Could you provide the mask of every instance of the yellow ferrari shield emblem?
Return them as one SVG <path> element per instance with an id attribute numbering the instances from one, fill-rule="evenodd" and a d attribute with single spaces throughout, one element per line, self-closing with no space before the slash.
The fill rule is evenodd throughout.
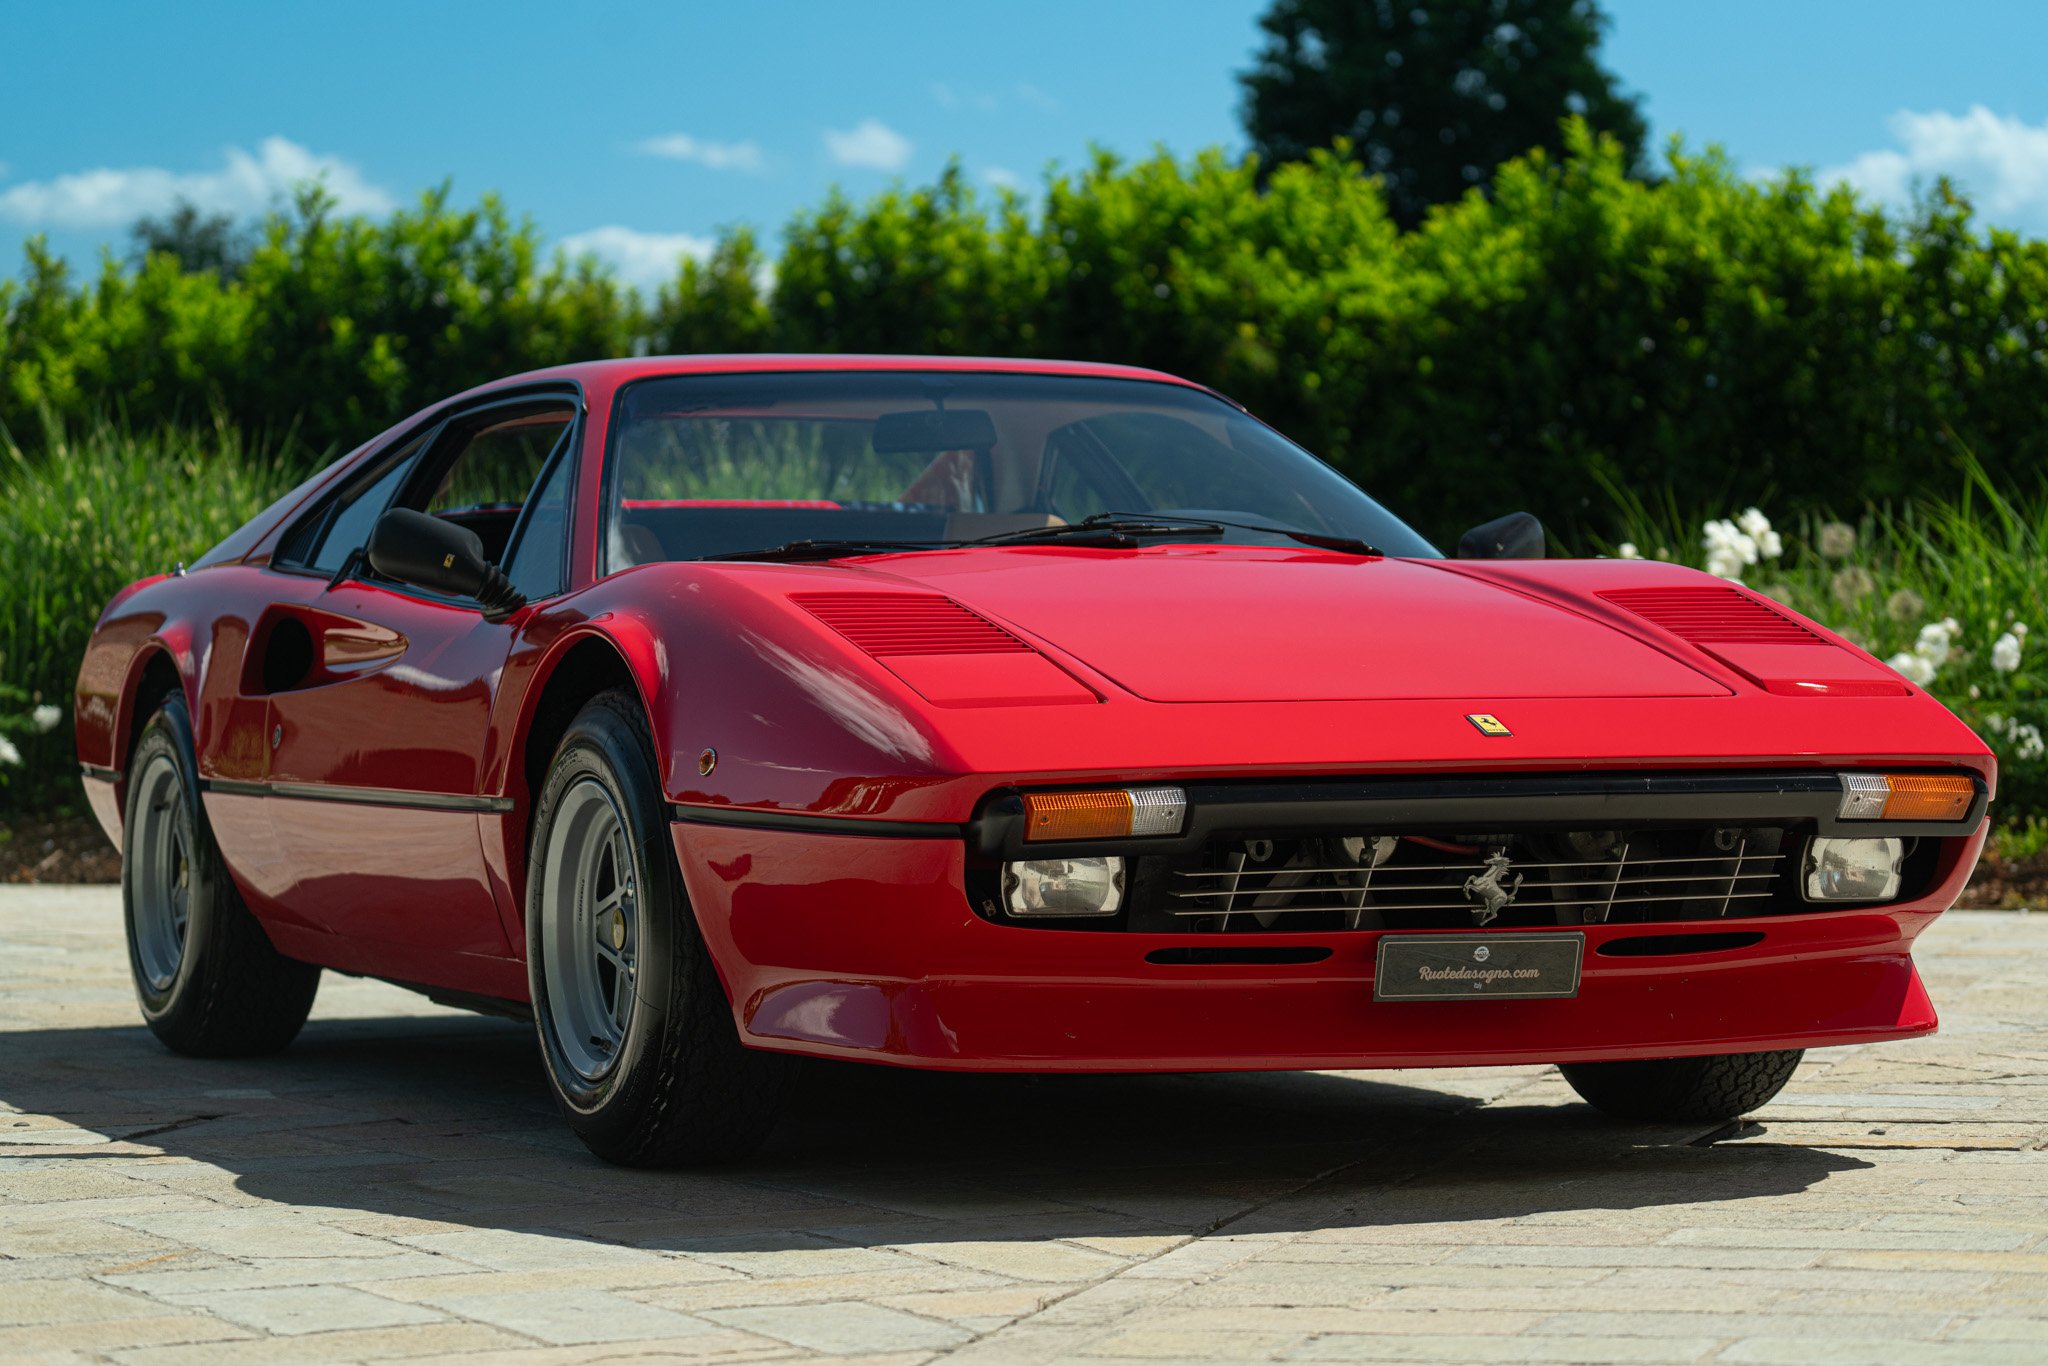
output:
<path id="1" fill-rule="evenodd" d="M 1466 719 L 1482 734 L 1491 737 L 1508 737 L 1513 734 L 1508 727 L 1492 714 L 1480 713 L 1467 715 Z"/>

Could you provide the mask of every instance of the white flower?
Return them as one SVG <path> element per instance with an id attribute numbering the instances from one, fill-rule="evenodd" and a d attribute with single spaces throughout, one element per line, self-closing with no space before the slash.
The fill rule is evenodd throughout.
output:
<path id="1" fill-rule="evenodd" d="M 1994 669 L 2001 672 L 2014 672 L 2019 668 L 2021 660 L 2021 639 L 2011 631 L 2000 635 L 1992 647 L 1991 662 Z"/>
<path id="2" fill-rule="evenodd" d="M 1730 520 L 1707 521 L 1702 530 L 1704 543 L 1707 553 L 1705 568 L 1710 574 L 1739 582 L 1742 569 L 1759 561 L 1758 543 Z"/>
<path id="3" fill-rule="evenodd" d="M 1898 652 L 1887 661 L 1889 666 L 1912 683 L 1924 687 L 1931 683 L 1936 674 L 1937 664 L 1917 652 Z"/>
<path id="4" fill-rule="evenodd" d="M 1643 558 L 1639 549 L 1633 542 L 1625 541 L 1618 546 L 1616 552 L 1618 558 L 1632 560 Z"/>
<path id="5" fill-rule="evenodd" d="M 0 764 L 9 766 L 18 765 L 21 761 L 21 755 L 15 745 L 4 736 L 0 736 Z"/>
<path id="6" fill-rule="evenodd" d="M 35 707 L 31 714 L 34 726 L 39 733 L 47 733 L 53 730 L 60 722 L 62 714 L 60 708 L 53 704 L 42 704 Z"/>
<path id="7" fill-rule="evenodd" d="M 1984 718 L 1985 728 L 1995 734 L 2004 734 L 2010 721 L 2003 714 L 1991 713 Z"/>
<path id="8" fill-rule="evenodd" d="M 2044 738 L 2040 729 L 2036 725 L 2015 723 L 2009 730 L 2008 737 L 2013 743 L 2015 758 L 2021 761 L 2032 761 L 2041 759 L 2048 751 L 2048 743 L 2044 743 Z"/>
<path id="9" fill-rule="evenodd" d="M 2013 633 L 2023 638 L 2028 634 L 2028 626 L 2024 623 L 2016 623 L 2012 628 Z"/>
<path id="10" fill-rule="evenodd" d="M 1776 558 L 1782 553 L 1782 540 L 1778 533 L 1773 530 L 1768 517 L 1755 507 L 1749 507 L 1737 519 L 1740 530 L 1754 542 L 1760 555 L 1764 558 Z"/>
<path id="11" fill-rule="evenodd" d="M 1953 640 L 1959 629 L 1951 618 L 1942 621 L 1930 623 L 1920 629 L 1912 652 L 1927 661 L 1930 666 L 1937 667 L 1946 662 L 1950 654 Z"/>

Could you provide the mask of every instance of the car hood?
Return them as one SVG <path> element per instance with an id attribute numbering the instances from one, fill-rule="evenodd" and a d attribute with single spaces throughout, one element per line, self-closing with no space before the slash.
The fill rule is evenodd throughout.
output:
<path id="1" fill-rule="evenodd" d="M 1166 546 L 1134 551 L 1041 547 L 935 552 L 866 560 L 863 575 L 931 588 L 1079 661 L 1140 698 L 1167 703 L 1215 702 L 1727 696 L 1729 689 L 1662 648 L 1558 602 L 1428 561 L 1350 557 L 1321 551 L 1219 546 Z"/>

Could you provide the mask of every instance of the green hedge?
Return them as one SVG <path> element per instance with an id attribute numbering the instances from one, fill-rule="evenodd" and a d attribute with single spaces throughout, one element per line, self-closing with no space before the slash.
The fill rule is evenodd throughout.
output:
<path id="1" fill-rule="evenodd" d="M 187 563 L 256 513 L 290 485 L 290 461 L 249 451 L 233 429 L 167 430 L 135 435 L 102 423 L 77 435 L 49 432 L 33 460 L 13 443 L 0 444 L 0 616 L 0 735 L 19 753 L 20 763 L 0 762 L 0 811 L 47 811 L 81 804 L 71 719 L 74 686 L 86 641 L 109 597 L 125 583 Z M 32 707 L 58 707 L 59 723 L 47 730 L 32 723 Z"/>
<path id="2" fill-rule="evenodd" d="M 483 378 L 564 359 L 652 350 L 859 350 L 1054 355 L 1155 364 L 1221 387 L 1340 465 L 1439 537 L 1513 506 L 1535 511 L 1566 532 L 1606 530 L 1599 481 L 1672 489 L 1690 506 L 1771 495 L 1788 510 L 1951 487 L 1957 441 L 1974 448 L 2001 484 L 2048 464 L 2048 244 L 1983 229 L 1945 188 L 1899 219 L 1793 176 L 1747 181 L 1719 157 L 1674 154 L 1660 182 L 1630 181 L 1619 149 L 1571 127 L 1563 160 L 1536 154 L 1500 168 L 1491 198 L 1470 197 L 1404 234 L 1390 224 L 1377 186 L 1336 155 L 1278 169 L 1262 192 L 1254 165 L 1210 155 L 1122 164 L 1105 154 L 1029 199 L 976 197 L 957 172 L 857 204 L 837 196 L 792 220 L 773 262 L 741 231 L 651 300 L 638 299 L 593 264 L 545 258 L 536 233 L 493 201 L 458 211 L 441 190 L 383 223 L 334 217 L 316 194 L 270 222 L 256 258 L 230 283 L 156 257 L 138 271 L 109 264 L 85 287 L 33 247 L 23 280 L 0 286 L 0 420 L 25 441 L 44 409 L 71 423 L 116 411 L 140 429 L 220 414 L 251 434 L 295 433 L 307 447 L 348 446 L 405 412 Z"/>

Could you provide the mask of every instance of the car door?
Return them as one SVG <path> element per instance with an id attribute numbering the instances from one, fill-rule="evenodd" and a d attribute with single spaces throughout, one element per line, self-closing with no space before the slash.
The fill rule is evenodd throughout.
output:
<path id="1" fill-rule="evenodd" d="M 489 404 L 458 413 L 358 481 L 331 509 L 316 509 L 304 538 L 287 538 L 279 591 L 256 630 L 249 670 L 267 695 L 269 815 L 280 886 L 274 899 L 289 917 L 309 929 L 347 938 L 359 951 L 337 957 L 383 975 L 427 980 L 428 967 L 404 952 L 513 957 L 483 863 L 478 815 L 499 809 L 505 800 L 481 794 L 481 770 L 497 684 L 524 614 L 488 621 L 477 604 L 382 579 L 360 555 L 378 515 L 392 507 L 410 507 L 469 526 L 515 582 L 535 591 L 551 572 L 559 581 L 561 516 L 542 505 L 564 497 L 577 411 L 573 399 L 554 396 Z"/>

